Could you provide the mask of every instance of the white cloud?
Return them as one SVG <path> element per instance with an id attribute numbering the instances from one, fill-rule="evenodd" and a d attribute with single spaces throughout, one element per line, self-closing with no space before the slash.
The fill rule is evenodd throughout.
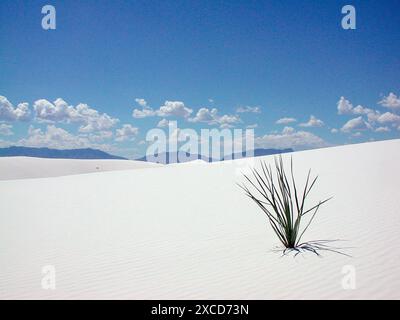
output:
<path id="1" fill-rule="evenodd" d="M 377 120 L 379 123 L 384 124 L 390 123 L 400 125 L 400 116 L 396 114 L 390 112 L 386 112 L 378 117 Z"/>
<path id="2" fill-rule="evenodd" d="M 2 96 L 0 96 L 0 121 L 25 121 L 29 120 L 30 116 L 30 112 L 28 103 L 24 102 L 17 105 L 17 107 L 14 107 L 6 97 Z"/>
<path id="3" fill-rule="evenodd" d="M 370 129 L 372 129 L 372 127 L 368 122 L 364 121 L 362 117 L 360 115 L 359 117 L 352 119 L 345 123 L 341 129 L 342 132 L 346 132 L 347 133 L 355 131 L 362 131 Z"/>
<path id="4" fill-rule="evenodd" d="M 240 122 L 240 118 L 234 115 L 224 115 L 218 118 L 217 117 L 217 122 L 218 122 L 221 128 L 230 128 L 234 126 L 234 124 L 238 123 Z"/>
<path id="5" fill-rule="evenodd" d="M 96 110 L 92 109 L 86 104 L 80 104 L 76 106 L 76 109 L 80 115 L 81 119 L 84 124 L 79 129 L 80 132 L 84 132 L 101 131 L 110 129 L 120 121 L 115 118 L 110 117 L 107 113 L 100 113 Z"/>
<path id="6" fill-rule="evenodd" d="M 143 109 L 134 109 L 132 113 L 132 117 L 135 118 L 144 118 L 154 116 L 156 115 L 156 112 L 149 106 L 148 105 L 146 100 L 142 98 L 137 98 L 135 99 L 136 103 Z"/>
<path id="7" fill-rule="evenodd" d="M 216 120 L 215 120 L 218 116 L 218 111 L 216 108 L 212 108 L 211 110 L 207 108 L 200 108 L 194 118 L 189 118 L 190 123 L 191 122 L 202 122 L 211 123 L 215 124 L 216 122 Z"/>
<path id="8" fill-rule="evenodd" d="M 78 112 L 80 119 L 84 124 L 79 129 L 80 132 L 86 132 L 101 131 L 108 130 L 115 126 L 120 120 L 111 117 L 105 113 L 100 114 L 97 110 L 91 108 L 85 104 L 80 104 L 76 106 L 76 111 Z"/>
<path id="9" fill-rule="evenodd" d="M 295 130 L 294 128 L 289 126 L 285 126 L 282 131 L 283 134 L 288 135 L 292 134 L 296 131 Z"/>
<path id="10" fill-rule="evenodd" d="M 375 125 L 378 123 L 396 122 L 394 121 L 395 115 L 388 113 L 382 115 L 379 111 L 366 108 L 360 105 L 355 107 L 347 100 L 343 97 L 341 97 L 338 103 L 338 113 L 340 114 L 359 115 L 359 117 L 352 119 L 345 124 L 341 129 L 342 132 L 348 132 L 364 130 L 378 130 L 378 129 L 374 129 Z M 366 121 L 361 117 L 366 115 L 367 121 Z M 378 132 L 382 132 L 382 128 L 380 127 Z"/>
<path id="11" fill-rule="evenodd" d="M 95 144 L 90 141 L 88 137 L 76 135 L 74 135 L 61 128 L 56 127 L 53 125 L 48 125 L 45 131 L 43 131 L 39 128 L 35 128 L 32 126 L 29 127 L 28 133 L 28 137 L 23 139 L 19 140 L 17 144 L 20 145 L 32 147 L 45 147 L 61 149 L 88 148 L 90 147 L 105 150 L 109 149 L 109 146 L 105 145 Z"/>
<path id="12" fill-rule="evenodd" d="M 8 124 L 4 124 L 0 123 L 0 135 L 8 136 L 13 135 L 13 134 L 12 130 L 13 126 Z"/>
<path id="13" fill-rule="evenodd" d="M 332 132 L 333 134 L 338 133 L 339 130 L 335 128 L 332 128 L 331 130 L 331 134 Z"/>
<path id="14" fill-rule="evenodd" d="M 390 108 L 394 110 L 400 110 L 400 98 L 395 95 L 394 93 L 390 92 L 388 96 L 384 96 L 384 98 L 380 101 L 377 103 L 385 107 Z"/>
<path id="15" fill-rule="evenodd" d="M 58 98 L 52 103 L 45 99 L 42 99 L 35 101 L 33 107 L 35 111 L 35 117 L 40 122 L 62 122 L 69 123 L 73 122 L 82 124 L 78 131 L 83 133 L 87 133 L 95 131 L 100 131 L 109 130 L 119 122 L 119 120 L 111 117 L 105 113 L 100 113 L 86 104 L 80 103 L 76 107 L 69 105 L 62 99 Z"/>
<path id="16" fill-rule="evenodd" d="M 113 132 L 111 131 L 98 131 L 100 132 L 90 133 L 86 135 L 80 135 L 83 136 L 87 136 L 90 141 L 95 143 L 99 143 L 112 138 L 113 134 Z"/>
<path id="17" fill-rule="evenodd" d="M 137 104 L 143 108 L 144 108 L 148 107 L 147 102 L 145 99 L 141 98 L 136 98 L 135 100 Z"/>
<path id="18" fill-rule="evenodd" d="M 63 99 L 59 98 L 52 103 L 45 99 L 40 99 L 34 102 L 33 109 L 34 107 L 35 115 L 37 120 L 42 122 L 54 122 L 73 121 L 77 118 L 77 113 L 73 106 L 69 106 Z"/>
<path id="19" fill-rule="evenodd" d="M 165 101 L 164 105 L 160 106 L 159 110 L 154 110 L 145 103 L 140 104 L 142 107 L 142 109 L 134 109 L 132 115 L 135 118 L 142 118 L 154 116 L 164 117 L 173 116 L 187 118 L 190 116 L 193 110 L 185 106 L 185 104 L 181 101 Z"/>
<path id="20" fill-rule="evenodd" d="M 289 124 L 297 121 L 297 119 L 290 117 L 286 117 L 282 118 L 276 121 L 276 124 Z"/>
<path id="21" fill-rule="evenodd" d="M 337 104 L 338 114 L 350 114 L 352 113 L 353 105 L 347 100 L 342 96 L 339 100 Z"/>
<path id="22" fill-rule="evenodd" d="M 241 121 L 239 117 L 235 115 L 226 115 L 220 116 L 218 115 L 218 111 L 216 108 L 212 108 L 211 110 L 207 108 L 200 108 L 195 116 L 195 117 L 187 119 L 191 122 L 196 123 L 203 122 L 201 123 L 206 123 L 210 125 L 220 125 L 221 128 L 228 128 Z"/>
<path id="23" fill-rule="evenodd" d="M 368 122 L 372 124 L 378 121 L 378 120 L 381 115 L 382 114 L 378 111 L 374 111 L 367 114 L 367 116 Z"/>
<path id="24" fill-rule="evenodd" d="M 366 108 L 360 105 L 356 106 L 352 111 L 352 113 L 355 115 L 367 115 L 373 113 L 374 113 L 374 111 L 368 108 Z"/>
<path id="25" fill-rule="evenodd" d="M 258 124 L 250 124 L 252 125 L 247 125 L 246 128 L 249 129 L 254 129 L 258 127 Z"/>
<path id="26" fill-rule="evenodd" d="M 161 127 L 167 127 L 169 122 L 167 119 L 164 118 L 158 122 L 157 127 L 163 128 Z"/>
<path id="27" fill-rule="evenodd" d="M 299 126 L 304 127 L 320 127 L 324 126 L 324 122 L 321 120 L 316 118 L 315 116 L 311 115 L 309 120 L 308 122 L 299 124 Z"/>
<path id="28" fill-rule="evenodd" d="M 134 140 L 136 136 L 139 132 L 139 129 L 129 124 L 124 124 L 122 127 L 122 128 L 116 130 L 116 141 L 120 141 L 119 142 L 130 140 L 130 141 Z"/>
<path id="29" fill-rule="evenodd" d="M 255 107 L 247 106 L 241 107 L 243 106 L 239 107 L 236 110 L 237 113 L 261 113 L 261 111 L 260 107 L 256 106 Z"/>
<path id="30" fill-rule="evenodd" d="M 386 127 L 379 127 L 375 129 L 375 132 L 380 132 L 378 133 L 385 132 L 390 132 L 390 128 L 389 128 L 385 126 Z"/>
<path id="31" fill-rule="evenodd" d="M 291 127 L 285 127 L 281 133 L 275 134 L 269 134 L 259 137 L 255 138 L 255 143 L 257 147 L 264 148 L 284 148 L 303 149 L 323 147 L 328 145 L 323 139 L 309 132 L 303 131 L 297 131 Z"/>
<path id="32" fill-rule="evenodd" d="M 151 117 L 156 115 L 156 112 L 152 109 L 147 107 L 145 108 L 141 109 L 143 110 L 135 109 L 133 110 L 132 115 L 133 118 L 142 118 Z"/>
<path id="33" fill-rule="evenodd" d="M 338 114 L 341 115 L 347 114 L 350 115 L 367 115 L 371 113 L 374 113 L 374 111 L 368 108 L 366 108 L 360 105 L 358 105 L 355 107 L 351 104 L 349 100 L 346 99 L 342 96 L 339 100 L 337 104 Z"/>
<path id="34" fill-rule="evenodd" d="M 161 117 L 164 117 L 173 116 L 186 118 L 190 116 L 193 111 L 193 110 L 185 106 L 183 102 L 179 101 L 165 101 L 164 105 L 160 107 L 157 111 L 157 115 Z"/>

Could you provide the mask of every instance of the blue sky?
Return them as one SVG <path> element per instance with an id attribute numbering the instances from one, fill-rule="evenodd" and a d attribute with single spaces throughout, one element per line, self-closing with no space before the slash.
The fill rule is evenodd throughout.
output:
<path id="1" fill-rule="evenodd" d="M 15 145 L 46 146 L 63 148 L 92 146 L 131 158 L 143 155 L 147 147 L 143 142 L 148 130 L 157 126 L 161 120 L 177 120 L 180 128 L 244 128 L 255 125 L 256 142 L 259 147 L 291 147 L 299 149 L 400 137 L 400 36 L 399 1 L 215 1 L 3 1 L 0 6 L 0 146 Z M 341 7 L 351 3 L 356 9 L 356 30 L 344 30 L 341 26 Z M 48 3 L 56 8 L 56 30 L 43 30 L 41 7 Z"/>

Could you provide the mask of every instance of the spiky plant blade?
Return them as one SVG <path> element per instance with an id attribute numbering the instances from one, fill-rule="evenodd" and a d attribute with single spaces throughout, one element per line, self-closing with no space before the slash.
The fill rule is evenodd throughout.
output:
<path id="1" fill-rule="evenodd" d="M 313 206 L 309 209 L 304 210 L 306 199 L 315 185 L 318 177 L 311 179 L 311 168 L 308 172 L 305 184 L 302 192 L 299 197 L 298 188 L 294 175 L 293 162 L 292 156 L 290 163 L 290 175 L 288 179 L 282 157 L 281 155 L 279 158 L 275 158 L 275 175 L 273 172 L 272 167 L 263 161 L 260 162 L 261 170 L 255 168 L 251 168 L 251 175 L 242 174 L 247 181 L 256 192 L 252 191 L 244 184 L 239 186 L 243 189 L 247 196 L 255 202 L 266 215 L 274 232 L 282 244 L 287 248 L 296 248 L 299 244 L 302 237 L 313 221 L 321 205 L 327 202 L 330 198 L 324 200 Z M 306 223 L 304 228 L 301 227 L 303 218 L 309 212 L 313 213 Z M 303 246 L 302 250 L 311 251 L 316 250 L 311 246 Z"/>

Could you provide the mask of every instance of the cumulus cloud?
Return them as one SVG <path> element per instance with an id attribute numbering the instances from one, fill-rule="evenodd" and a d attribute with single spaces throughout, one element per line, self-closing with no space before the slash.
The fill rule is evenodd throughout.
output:
<path id="1" fill-rule="evenodd" d="M 0 122 L 0 135 L 8 136 L 13 135 L 12 128 L 13 128 L 12 125 L 2 123 L 4 124 L 1 124 Z"/>
<path id="2" fill-rule="evenodd" d="M 378 117 L 377 120 L 379 123 L 384 124 L 388 124 L 400 125 L 400 116 L 396 114 L 390 112 L 386 112 Z"/>
<path id="3" fill-rule="evenodd" d="M 276 124 L 284 124 L 284 125 L 296 122 L 297 120 L 297 119 L 290 117 L 286 117 L 282 118 L 276 121 Z"/>
<path id="4" fill-rule="evenodd" d="M 5 96 L 0 96 L 0 121 L 28 121 L 30 118 L 30 112 L 28 103 L 25 102 L 18 104 L 15 108 L 11 103 Z"/>
<path id="5" fill-rule="evenodd" d="M 217 118 L 217 121 L 221 128 L 230 128 L 235 126 L 233 125 L 240 122 L 240 118 L 236 116 L 232 115 L 224 115 L 222 116 Z"/>
<path id="6" fill-rule="evenodd" d="M 168 120 L 164 118 L 158 122 L 157 127 L 163 128 L 161 127 L 167 127 L 169 122 L 168 121 Z"/>
<path id="7" fill-rule="evenodd" d="M 134 109 L 132 113 L 132 117 L 135 118 L 142 118 L 151 117 L 156 115 L 156 111 L 151 108 L 148 104 L 146 100 L 142 98 L 136 98 L 135 101 L 142 109 Z"/>
<path id="8" fill-rule="evenodd" d="M 285 126 L 282 131 L 283 134 L 288 135 L 292 134 L 296 131 L 295 130 L 294 128 L 289 126 Z"/>
<path id="9" fill-rule="evenodd" d="M 313 115 L 311 115 L 309 120 L 308 122 L 299 124 L 299 126 L 304 127 L 320 127 L 324 126 L 324 122 L 322 120 L 318 119 Z"/>
<path id="10" fill-rule="evenodd" d="M 156 112 L 152 109 L 147 107 L 145 108 L 141 109 L 143 110 L 135 109 L 133 110 L 132 115 L 133 118 L 142 118 L 151 117 L 156 115 Z"/>
<path id="11" fill-rule="evenodd" d="M 143 109 L 134 109 L 132 115 L 135 118 L 144 118 L 153 116 L 166 117 L 173 116 L 187 118 L 192 114 L 193 110 L 185 106 L 185 104 L 181 101 L 169 101 L 167 100 L 157 111 L 148 106 L 147 103 L 140 103 L 136 101 Z"/>
<path id="12" fill-rule="evenodd" d="M 338 103 L 338 113 L 341 114 L 354 115 L 358 115 L 359 117 L 349 120 L 341 129 L 342 132 L 353 132 L 367 130 L 374 130 L 377 132 L 383 132 L 383 127 L 379 128 L 375 127 L 380 123 L 382 124 L 390 122 L 394 122 L 395 115 L 388 113 L 382 115 L 379 111 L 370 109 L 359 105 L 355 107 L 347 100 L 343 97 L 341 97 Z M 366 117 L 365 121 L 362 116 Z"/>
<path id="13" fill-rule="evenodd" d="M 210 125 L 218 125 L 222 128 L 228 128 L 241 121 L 239 117 L 235 115 L 224 115 L 220 116 L 217 109 L 215 108 L 210 109 L 206 108 L 200 108 L 195 116 L 195 117 L 187 119 L 191 122 L 196 123 L 206 123 Z"/>
<path id="14" fill-rule="evenodd" d="M 189 118 L 190 123 L 191 122 L 201 122 L 212 123 L 216 123 L 216 120 L 215 120 L 218 116 L 218 110 L 215 108 L 210 109 L 206 108 L 200 108 L 194 118 Z"/>
<path id="15" fill-rule="evenodd" d="M 241 106 L 236 109 L 237 114 L 238 113 L 261 113 L 261 108 L 257 106 L 253 107 L 249 106 Z"/>
<path id="16" fill-rule="evenodd" d="M 351 114 L 352 108 L 353 110 L 353 105 L 351 104 L 349 100 L 347 100 L 342 96 L 339 100 L 337 104 L 338 114 L 342 115 L 343 114 Z"/>
<path id="17" fill-rule="evenodd" d="M 101 131 L 110 129 L 116 125 L 119 121 L 118 119 L 110 117 L 107 113 L 100 113 L 96 110 L 91 108 L 85 104 L 80 104 L 76 106 L 76 111 L 78 112 L 80 119 L 84 124 L 79 129 L 80 132 L 84 132 Z"/>
<path id="18" fill-rule="evenodd" d="M 136 136 L 139 132 L 139 129 L 129 124 L 124 124 L 122 127 L 122 128 L 116 130 L 116 141 L 120 141 L 119 142 L 130 140 L 130 141 L 134 140 Z"/>
<path id="19" fill-rule="evenodd" d="M 33 109 L 34 107 L 35 115 L 36 119 L 42 122 L 57 122 L 70 121 L 74 121 L 77 116 L 77 113 L 74 108 L 75 107 L 69 106 L 63 99 L 59 98 L 52 103 L 45 99 L 40 99 L 34 102 Z"/>
<path id="20" fill-rule="evenodd" d="M 400 97 L 396 97 L 398 96 L 391 92 L 390 92 L 388 96 L 384 96 L 384 97 L 381 101 L 377 102 L 384 107 L 390 108 L 394 110 L 400 110 Z"/>
<path id="21" fill-rule="evenodd" d="M 35 118 L 40 122 L 50 122 L 81 123 L 80 132 L 87 133 L 95 131 L 100 131 L 109 130 L 119 122 L 119 120 L 111 117 L 105 113 L 101 113 L 86 104 L 81 103 L 74 107 L 75 106 L 68 105 L 63 99 L 59 98 L 52 103 L 46 99 L 42 99 L 35 101 L 33 106 L 35 113 Z"/>
<path id="22" fill-rule="evenodd" d="M 262 148 L 292 148 L 297 150 L 313 148 L 328 146 L 328 144 L 321 138 L 309 132 L 303 131 L 297 131 L 292 127 L 285 127 L 281 133 L 272 134 L 268 134 L 260 137 L 255 138 L 255 146 Z"/>
<path id="23" fill-rule="evenodd" d="M 102 142 L 105 140 L 111 139 L 113 136 L 113 132 L 111 131 L 100 131 L 98 132 L 86 134 L 81 134 L 81 136 L 86 136 L 91 142 L 98 143 Z"/>
<path id="24" fill-rule="evenodd" d="M 375 129 L 375 132 L 381 133 L 384 132 L 390 132 L 390 127 L 389 129 L 386 125 L 385 127 L 379 127 Z"/>
<path id="25" fill-rule="evenodd" d="M 148 107 L 147 102 L 145 99 L 141 98 L 136 98 L 135 100 L 137 104 L 143 108 L 144 108 Z"/>
<path id="26" fill-rule="evenodd" d="M 349 132 L 358 131 L 363 131 L 367 130 L 372 129 L 372 127 L 369 123 L 364 120 L 363 120 L 362 116 L 359 116 L 359 117 L 352 119 L 345 123 L 341 129 L 342 132 L 351 133 Z"/>
<path id="27" fill-rule="evenodd" d="M 106 145 L 93 144 L 88 137 L 76 135 L 74 135 L 63 129 L 57 127 L 53 125 L 48 125 L 45 131 L 39 128 L 35 128 L 32 126 L 29 127 L 28 134 L 27 138 L 19 140 L 17 144 L 20 145 L 32 147 L 45 147 L 61 149 L 88 148 L 91 147 L 106 150 L 110 147 Z"/>
<path id="28" fill-rule="evenodd" d="M 368 115 L 374 113 L 375 111 L 371 109 L 364 107 L 360 105 L 357 105 L 352 111 L 354 115 Z"/>
<path id="29" fill-rule="evenodd" d="M 369 123 L 373 124 L 378 121 L 378 120 L 381 115 L 382 114 L 378 111 L 374 111 L 367 114 L 367 119 Z"/>
<path id="30" fill-rule="evenodd" d="M 374 111 L 368 108 L 366 108 L 360 105 L 355 106 L 354 108 L 350 101 L 346 99 L 342 96 L 339 100 L 337 104 L 337 108 L 339 116 L 340 115 L 346 115 L 344 114 L 351 115 L 367 115 L 371 113 L 374 113 Z"/>
<path id="31" fill-rule="evenodd" d="M 173 116 L 186 118 L 190 116 L 193 111 L 193 110 L 185 106 L 183 102 L 179 101 L 165 101 L 164 105 L 160 107 L 158 111 L 157 110 L 157 115 L 163 117 Z"/>

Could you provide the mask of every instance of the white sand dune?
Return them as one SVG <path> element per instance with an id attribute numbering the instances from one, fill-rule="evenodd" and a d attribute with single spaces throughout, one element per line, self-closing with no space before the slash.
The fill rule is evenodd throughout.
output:
<path id="1" fill-rule="evenodd" d="M 83 159 L 56 159 L 25 157 L 0 157 L 0 180 L 6 180 L 23 179 L 36 178 L 53 177 L 79 174 L 96 172 L 122 170 L 133 169 L 138 169 L 150 167 L 160 166 L 160 165 L 152 163 L 140 161 L 124 160 Z"/>
<path id="2" fill-rule="evenodd" d="M 197 163 L 168 166 L 155 170 L 128 170 L 39 179 L 0 181 L 0 298 L 79 299 L 164 299 L 384 299 L 400 299 L 400 251 L 398 247 L 400 239 L 400 140 L 385 141 L 299 152 L 293 154 L 297 180 L 304 181 L 306 171 L 310 166 L 320 177 L 311 200 L 319 200 L 329 196 L 335 196 L 320 211 L 304 240 L 327 239 L 347 239 L 345 245 L 354 247 L 346 251 L 354 257 L 348 257 L 328 252 L 321 258 L 310 253 L 292 257 L 283 257 L 271 251 L 278 242 L 265 217 L 234 183 L 243 180 L 237 172 L 245 167 L 241 161 L 206 164 Z M 56 270 L 56 290 L 45 290 L 41 288 L 42 268 L 46 265 L 53 265 Z M 344 289 L 342 282 L 348 270 L 355 270 L 355 289 Z M 262 158 L 269 162 L 274 161 L 272 156 Z"/>

